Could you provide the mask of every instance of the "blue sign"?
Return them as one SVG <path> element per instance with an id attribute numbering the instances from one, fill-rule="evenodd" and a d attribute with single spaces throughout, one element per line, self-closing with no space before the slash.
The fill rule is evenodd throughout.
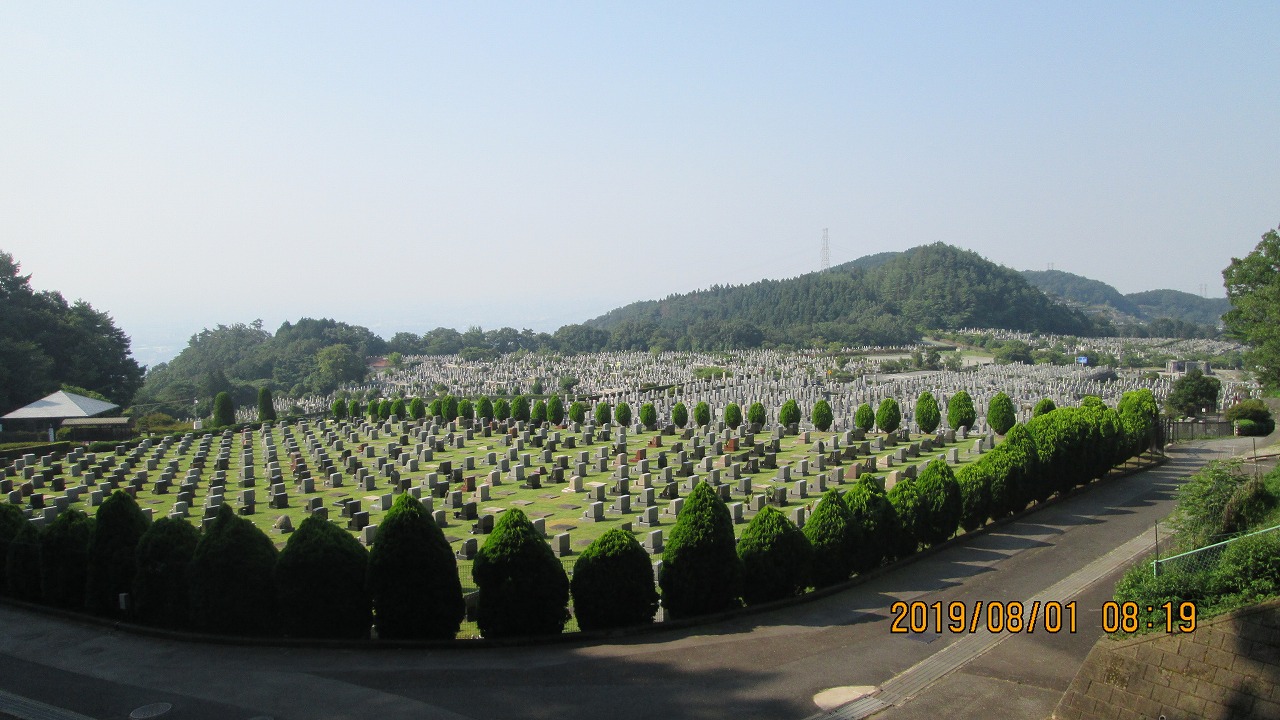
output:
<path id="1" fill-rule="evenodd" d="M 1087 365 L 1089 362 L 1089 358 L 1086 356 L 1079 356 L 1075 359 L 1078 364 Z"/>

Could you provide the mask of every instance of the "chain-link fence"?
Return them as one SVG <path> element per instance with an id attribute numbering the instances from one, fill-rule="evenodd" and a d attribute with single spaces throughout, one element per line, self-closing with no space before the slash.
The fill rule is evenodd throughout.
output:
<path id="1" fill-rule="evenodd" d="M 1197 549 L 1153 561 L 1153 573 L 1157 576 L 1170 572 L 1174 572 L 1191 575 L 1210 572 L 1216 568 L 1223 553 L 1231 544 L 1247 538 L 1274 532 L 1280 531 L 1280 525 L 1238 536 Z"/>

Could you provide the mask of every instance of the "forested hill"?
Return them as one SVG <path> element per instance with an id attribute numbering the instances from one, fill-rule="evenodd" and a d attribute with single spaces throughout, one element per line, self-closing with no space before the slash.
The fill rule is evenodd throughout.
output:
<path id="1" fill-rule="evenodd" d="M 728 343 L 750 344 L 752 339 L 806 346 L 817 340 L 856 344 L 895 344 L 919 338 L 921 330 L 985 327 L 1088 335 L 1099 328 L 1086 315 L 1053 302 L 1015 271 L 992 263 L 973 252 L 938 243 L 898 253 L 884 253 L 787 280 L 766 280 L 742 286 L 725 286 L 628 305 L 587 322 L 589 326 L 616 331 L 619 326 L 634 325 L 667 337 L 688 335 L 688 343 L 697 346 L 709 334 Z"/>
<path id="2" fill-rule="evenodd" d="M 1070 273 L 1056 270 L 1042 271 L 1026 270 L 1022 274 L 1028 281 L 1049 295 L 1086 306 L 1095 312 L 1107 312 L 1120 322 L 1150 322 L 1163 319 L 1215 328 L 1224 313 L 1231 308 L 1226 298 L 1203 298 L 1189 293 L 1166 289 L 1127 294 L 1123 294 L 1108 284 Z"/>

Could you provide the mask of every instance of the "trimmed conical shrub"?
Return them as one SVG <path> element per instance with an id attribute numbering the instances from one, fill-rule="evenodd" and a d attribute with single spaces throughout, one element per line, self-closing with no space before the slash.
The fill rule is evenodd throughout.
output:
<path id="1" fill-rule="evenodd" d="M 133 583 L 134 613 L 144 623 L 173 628 L 190 627 L 190 589 L 188 579 L 191 562 L 200 539 L 200 533 L 185 518 L 166 518 L 156 520 L 141 537 L 136 550 L 136 573 Z"/>
<path id="2" fill-rule="evenodd" d="M 472 574 L 478 590 L 477 623 L 483 636 L 489 638 L 529 635 L 547 635 L 561 633 L 568 618 L 569 581 L 563 566 L 525 514 L 518 508 L 509 508 L 499 516 L 490 535 L 475 557 Z"/>
<path id="3" fill-rule="evenodd" d="M 960 487 L 949 465 L 941 460 L 935 459 L 928 464 L 915 481 L 920 497 L 921 516 L 917 524 L 919 540 L 929 545 L 934 545 L 945 541 L 954 535 L 959 525 L 962 509 Z"/>
<path id="4" fill-rule="evenodd" d="M 0 503 L 0 592 L 7 592 L 7 577 L 5 568 L 10 545 L 26 526 L 30 524 L 21 509 L 16 505 L 8 503 Z"/>
<path id="5" fill-rule="evenodd" d="M 848 508 L 838 490 L 832 487 L 823 494 L 812 514 L 805 522 L 803 532 L 813 546 L 813 556 L 811 579 L 815 587 L 823 587 L 847 580 L 852 572 L 852 557 L 854 548 L 861 539 L 855 535 L 857 531 Z"/>
<path id="6" fill-rule="evenodd" d="M 372 618 L 372 607 L 365 585 L 368 566 L 368 551 L 351 534 L 325 519 L 313 515 L 305 519 L 290 537 L 278 558 L 275 575 L 283 632 L 290 637 L 311 637 L 368 639 Z"/>
<path id="7" fill-rule="evenodd" d="M 235 515 L 229 504 L 223 504 L 216 518 L 206 529 L 193 555 L 189 576 L 191 593 L 190 606 L 193 624 L 197 629 L 211 633 L 241 636 L 273 635 L 277 633 L 276 591 L 274 584 L 274 570 L 278 552 L 268 537 L 251 522 Z"/>
<path id="8" fill-rule="evenodd" d="M 89 556 L 89 545 L 93 530 L 93 521 L 82 511 L 72 509 L 61 513 L 44 531 L 40 545 L 40 576 L 42 595 L 46 603 L 62 607 L 79 610 L 84 608 Z"/>
<path id="9" fill-rule="evenodd" d="M 744 531 L 736 549 L 743 565 L 743 599 L 747 606 L 801 595 L 809 585 L 809 573 L 812 561 L 813 549 L 807 537 L 776 507 L 765 505 L 753 518 Z"/>
<path id="10" fill-rule="evenodd" d="M 874 476 L 866 473 L 844 494 L 844 501 L 849 510 L 852 523 L 857 529 L 858 539 L 852 552 L 851 563 L 854 572 L 861 573 L 878 567 L 886 557 L 892 557 L 896 554 L 899 535 L 901 531 L 900 523 L 894 508 Z"/>
<path id="11" fill-rule="evenodd" d="M 149 523 L 132 496 L 122 490 L 116 490 L 101 503 L 96 512 L 93 534 L 89 548 L 87 600 L 90 611 L 112 614 L 118 611 L 120 593 L 132 593 L 133 582 L 137 571 L 136 560 L 137 546 Z"/>
<path id="12" fill-rule="evenodd" d="M 651 623 L 658 606 L 658 595 L 648 554 L 631 533 L 615 527 L 595 540 L 575 560 L 570 586 L 575 617 L 581 630 L 607 629 Z"/>
<path id="13" fill-rule="evenodd" d="M 958 430 L 962 427 L 971 428 L 976 420 L 976 412 L 970 395 L 966 391 L 961 390 L 951 397 L 947 404 L 947 418 L 949 426 L 954 430 Z"/>
<path id="14" fill-rule="evenodd" d="M 934 396 L 929 391 L 925 391 L 918 397 L 915 408 L 915 421 L 921 433 L 932 434 L 937 428 L 941 421 L 940 409 Z"/>
<path id="15" fill-rule="evenodd" d="M 743 573 L 742 562 L 737 553 L 732 521 L 727 507 L 712 487 L 704 481 L 699 483 L 690 493 L 684 503 L 665 547 L 660 581 L 663 605 L 673 618 L 686 617 L 724 610 L 736 606 L 741 595 Z"/>
<path id="16" fill-rule="evenodd" d="M 368 559 L 367 587 L 374 609 L 378 637 L 382 639 L 451 639 L 456 636 L 466 611 L 455 556 L 441 530 L 417 499 L 407 493 L 398 496 L 391 509 L 384 515 Z"/>

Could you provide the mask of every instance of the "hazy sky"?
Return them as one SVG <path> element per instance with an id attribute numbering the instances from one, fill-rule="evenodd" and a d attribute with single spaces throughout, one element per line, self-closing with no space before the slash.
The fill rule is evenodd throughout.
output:
<path id="1" fill-rule="evenodd" d="M 632 301 L 709 286 L 791 276 L 817 269 L 823 228 L 829 228 L 832 263 L 942 240 L 1019 270 L 1053 267 L 1103 280 L 1126 292 L 1165 287 L 1222 297 L 1220 270 L 1280 223 L 1280 3 L 743 3 L 628 3 L 22 2 L 0 4 L 0 249 L 11 252 L 40 289 L 55 289 L 112 313 L 144 363 L 174 355 L 194 331 L 221 323 L 331 317 L 391 333 L 473 325 L 551 330 Z"/>

